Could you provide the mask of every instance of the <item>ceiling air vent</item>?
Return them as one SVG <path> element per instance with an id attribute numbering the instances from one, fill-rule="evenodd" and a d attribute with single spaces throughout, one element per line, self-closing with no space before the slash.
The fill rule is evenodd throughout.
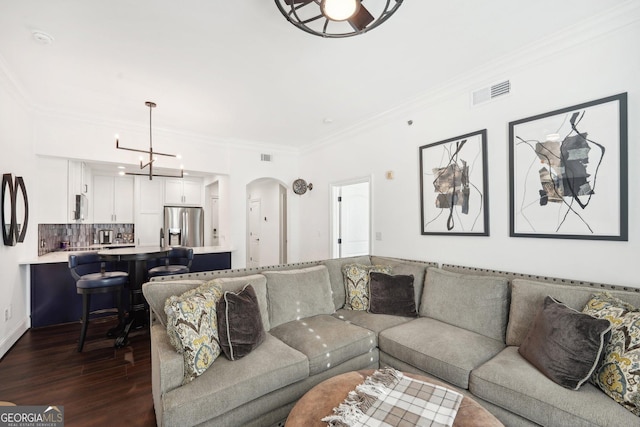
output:
<path id="1" fill-rule="evenodd" d="M 267 162 L 271 162 L 272 160 L 272 155 L 270 154 L 261 154 L 261 161 Z"/>
<path id="2" fill-rule="evenodd" d="M 494 99 L 501 96 L 509 94 L 511 88 L 510 81 L 506 80 L 478 90 L 472 92 L 472 105 L 474 106 L 479 105 Z"/>

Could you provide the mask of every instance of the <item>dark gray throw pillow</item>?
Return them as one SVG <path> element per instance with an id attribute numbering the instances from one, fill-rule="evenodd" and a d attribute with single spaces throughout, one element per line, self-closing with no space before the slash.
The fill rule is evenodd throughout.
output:
<path id="1" fill-rule="evenodd" d="M 385 314 L 409 317 L 417 317 L 414 288 L 414 275 L 390 275 L 372 271 L 370 274 L 369 293 L 370 299 L 369 312 L 377 314 Z"/>
<path id="2" fill-rule="evenodd" d="M 227 291 L 217 303 L 217 315 L 220 346 L 226 357 L 231 360 L 237 360 L 245 356 L 260 345 L 264 340 L 266 336 L 255 291 L 249 283 L 238 293 Z"/>
<path id="3" fill-rule="evenodd" d="M 582 384 L 588 380 L 602 359 L 604 348 L 609 340 L 612 326 L 608 320 L 601 319 L 576 311 L 557 301 L 551 297 L 547 296 L 519 350 L 520 354 L 546 376 L 556 383 L 568 389 L 577 390 Z"/>

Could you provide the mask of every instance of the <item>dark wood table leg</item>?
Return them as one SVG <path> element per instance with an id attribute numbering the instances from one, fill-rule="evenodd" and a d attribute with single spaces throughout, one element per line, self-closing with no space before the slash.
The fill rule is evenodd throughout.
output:
<path id="1" fill-rule="evenodd" d="M 131 329 L 140 329 L 147 326 L 148 320 L 147 305 L 143 295 L 141 287 L 145 279 L 147 263 L 146 260 L 133 260 L 129 262 L 129 278 L 130 308 L 128 317 L 122 330 L 115 341 L 115 348 L 121 348 L 127 344 L 128 335 Z"/>

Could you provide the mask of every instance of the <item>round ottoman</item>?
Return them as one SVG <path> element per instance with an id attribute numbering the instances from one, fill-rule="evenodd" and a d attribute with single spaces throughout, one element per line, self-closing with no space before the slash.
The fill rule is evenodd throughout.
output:
<path id="1" fill-rule="evenodd" d="M 375 370 L 362 370 L 350 372 L 333 377 L 317 385 L 304 395 L 296 404 L 288 416 L 285 427 L 326 427 L 326 423 L 321 421 L 322 418 L 333 413 L 333 408 L 338 406 L 356 386 L 365 381 L 366 377 L 371 375 Z M 464 396 L 454 422 L 453 427 L 469 427 L 473 426 L 494 427 L 504 427 L 502 423 L 472 398 Z M 450 388 L 452 387 L 436 379 L 409 373 L 403 373 L 409 377 L 440 386 Z"/>

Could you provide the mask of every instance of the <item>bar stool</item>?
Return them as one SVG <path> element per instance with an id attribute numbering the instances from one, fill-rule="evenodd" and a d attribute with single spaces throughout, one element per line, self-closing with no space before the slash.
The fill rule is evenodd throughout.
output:
<path id="1" fill-rule="evenodd" d="M 78 353 L 82 351 L 89 322 L 91 295 L 105 293 L 115 293 L 116 304 L 118 311 L 119 326 L 124 323 L 124 315 L 122 307 L 122 297 L 121 295 L 124 285 L 128 283 L 129 278 L 128 273 L 120 271 L 107 271 L 107 263 L 101 261 L 97 252 L 90 252 L 81 254 L 73 254 L 69 256 L 69 265 L 70 271 L 76 282 L 77 293 L 82 295 L 83 300 L 82 305 L 82 323 L 80 339 L 78 346 Z"/>
<path id="2" fill-rule="evenodd" d="M 189 273 L 193 259 L 193 248 L 175 247 L 170 250 L 167 257 L 160 259 L 160 264 L 164 259 L 164 265 L 159 265 L 148 270 L 148 274 L 149 278 L 159 276 L 163 276 Z"/>

